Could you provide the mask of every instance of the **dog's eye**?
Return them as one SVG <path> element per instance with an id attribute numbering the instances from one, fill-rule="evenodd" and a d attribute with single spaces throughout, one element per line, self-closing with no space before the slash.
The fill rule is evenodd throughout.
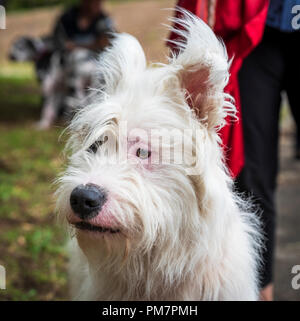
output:
<path id="1" fill-rule="evenodd" d="M 88 149 L 88 151 L 95 154 L 97 151 L 99 147 L 100 146 L 104 144 L 108 139 L 108 138 L 106 135 L 104 138 L 97 141 L 91 145 Z"/>
<path id="2" fill-rule="evenodd" d="M 151 151 L 149 151 L 146 149 L 138 148 L 136 152 L 136 156 L 142 159 L 146 159 L 150 157 L 151 155 Z"/>

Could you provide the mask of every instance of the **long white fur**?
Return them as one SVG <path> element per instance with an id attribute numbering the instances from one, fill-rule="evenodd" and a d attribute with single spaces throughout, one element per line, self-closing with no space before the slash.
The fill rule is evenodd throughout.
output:
<path id="1" fill-rule="evenodd" d="M 173 55 L 168 64 L 157 67 L 147 67 L 144 53 L 138 41 L 130 35 L 124 34 L 116 35 L 112 47 L 99 59 L 99 68 L 103 77 L 91 104 L 78 112 L 69 127 L 70 137 L 67 145 L 70 151 L 68 168 L 58 181 L 60 186 L 57 192 L 57 208 L 63 218 L 73 214 L 69 203 L 70 192 L 79 184 L 95 183 L 109 191 L 108 212 L 117 219 L 122 234 L 95 236 L 82 231 L 76 231 L 70 245 L 71 256 L 70 269 L 72 298 L 78 300 L 256 300 L 258 296 L 258 274 L 260 237 L 256 215 L 247 209 L 247 203 L 243 201 L 233 192 L 232 181 L 224 166 L 217 129 L 223 125 L 226 114 L 234 114 L 234 108 L 224 91 L 228 78 L 229 65 L 224 47 L 209 28 L 199 19 L 182 10 L 183 17 L 175 22 L 183 26 L 186 31 L 177 31 L 184 39 L 176 44 L 180 49 L 179 55 Z M 103 135 L 111 135 L 117 139 L 121 121 L 127 121 L 128 129 L 141 128 L 146 131 L 153 129 L 192 130 L 194 136 L 188 142 L 185 151 L 197 154 L 193 175 L 186 175 L 187 164 L 167 164 L 155 166 L 150 170 L 139 164 L 131 164 L 122 160 L 113 165 L 104 150 L 111 147 L 102 146 L 95 156 L 87 151 L 88 147 Z M 207 72 L 208 76 L 199 93 L 203 99 L 193 101 L 204 117 L 198 118 L 187 102 L 187 82 L 189 73 L 197 74 L 197 70 Z M 179 153 L 175 140 L 165 147 Z M 200 138 L 196 139 L 196 131 L 200 132 Z"/>

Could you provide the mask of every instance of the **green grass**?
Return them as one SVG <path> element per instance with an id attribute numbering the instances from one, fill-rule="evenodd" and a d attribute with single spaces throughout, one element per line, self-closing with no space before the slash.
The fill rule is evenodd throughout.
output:
<path id="1" fill-rule="evenodd" d="M 31 65 L 27 64 L 5 64 L 0 67 L 0 106 L 1 116 L 0 121 L 7 123 L 7 122 L 15 124 L 17 122 L 23 123 L 27 121 L 37 120 L 39 116 L 41 99 L 40 96 L 40 89 L 34 75 L 34 71 Z"/>
<path id="2" fill-rule="evenodd" d="M 40 110 L 40 99 L 38 85 L 34 78 L 32 70 L 28 65 L 18 65 L 20 72 L 17 77 L 13 71 L 17 67 L 8 65 L 0 69 L 0 195 L 0 264 L 6 268 L 6 290 L 0 290 L 0 300 L 36 300 L 67 299 L 67 283 L 66 270 L 67 258 L 64 248 L 66 237 L 62 228 L 56 224 L 54 211 L 53 190 L 52 183 L 62 166 L 62 157 L 61 152 L 64 144 L 57 141 L 62 129 L 56 127 L 48 131 L 39 132 L 34 129 L 34 122 L 38 119 Z"/>

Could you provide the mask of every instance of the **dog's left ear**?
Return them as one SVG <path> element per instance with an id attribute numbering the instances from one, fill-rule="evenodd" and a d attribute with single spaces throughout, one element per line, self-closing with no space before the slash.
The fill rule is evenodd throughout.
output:
<path id="1" fill-rule="evenodd" d="M 228 82 L 229 74 L 228 70 L 230 65 L 224 44 L 218 39 L 208 25 L 205 24 L 202 20 L 183 9 L 178 9 L 180 14 L 180 18 L 172 18 L 171 20 L 176 26 L 170 30 L 177 35 L 177 40 L 169 40 L 175 49 L 169 62 L 169 66 L 173 68 L 176 73 L 182 88 L 185 92 L 186 98 L 191 106 L 195 111 L 200 121 L 204 123 L 209 128 L 222 127 L 225 123 L 225 117 L 229 114 L 235 115 L 235 109 L 232 103 L 230 96 L 224 93 L 224 88 Z"/>

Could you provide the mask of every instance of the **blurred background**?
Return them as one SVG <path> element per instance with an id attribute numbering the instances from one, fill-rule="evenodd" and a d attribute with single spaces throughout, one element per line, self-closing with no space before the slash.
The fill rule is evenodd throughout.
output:
<path id="1" fill-rule="evenodd" d="M 52 182 L 62 169 L 63 163 L 62 150 L 64 146 L 64 137 L 58 139 L 65 125 L 63 121 L 56 122 L 49 130 L 38 131 L 35 127 L 41 112 L 41 87 L 37 79 L 33 62 L 16 62 L 8 59 L 12 44 L 21 36 L 39 37 L 49 35 L 52 31 L 57 18 L 67 6 L 78 3 L 74 0 L 8 0 L 5 5 L 7 10 L 6 30 L 0 30 L 0 263 L 7 269 L 6 290 L 0 290 L 0 300 L 61 300 L 68 299 L 68 291 L 66 267 L 67 263 L 67 255 L 64 248 L 66 237 L 63 230 L 55 221 Z M 281 167 L 277 197 L 278 207 L 278 219 L 275 273 L 275 300 L 300 300 L 300 290 L 292 290 L 291 281 L 293 276 L 291 272 L 292 266 L 300 264 L 300 162 L 295 160 L 293 154 L 293 144 L 294 124 L 289 112 L 288 106 L 285 102 L 281 114 L 281 134 L 280 147 Z M 130 33 L 138 38 L 145 50 L 148 60 L 153 61 L 164 61 L 167 54 L 164 40 L 167 36 L 167 30 L 161 25 L 166 22 L 170 12 L 159 9 L 166 8 L 174 8 L 175 0 L 145 0 L 141 1 L 119 0 L 111 1 L 107 0 L 103 3 L 105 11 L 112 19 L 117 30 Z"/>

